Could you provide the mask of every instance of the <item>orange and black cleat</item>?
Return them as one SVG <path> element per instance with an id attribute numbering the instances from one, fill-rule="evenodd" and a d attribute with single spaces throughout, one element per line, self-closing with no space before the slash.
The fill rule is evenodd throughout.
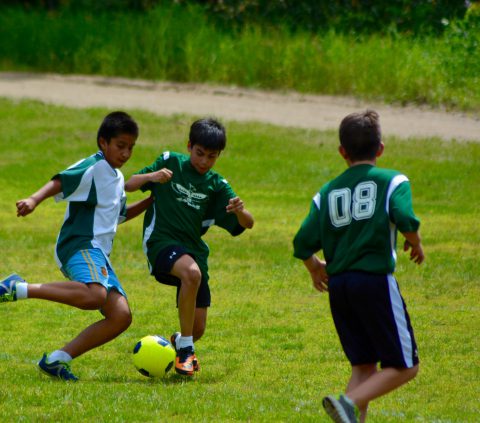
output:
<path id="1" fill-rule="evenodd" d="M 177 337 L 181 335 L 180 332 L 175 332 L 171 335 L 170 340 L 170 341 L 175 350 L 176 352 L 177 350 L 176 345 L 176 341 Z M 195 373 L 196 371 L 197 373 L 200 369 L 200 368 L 197 357 L 196 357 L 194 353 L 193 365 Z"/>
<path id="2" fill-rule="evenodd" d="M 192 376 L 198 367 L 198 361 L 195 355 L 194 351 L 192 347 L 180 348 L 182 349 L 177 350 L 175 364 L 175 371 L 179 374 L 188 376 Z"/>

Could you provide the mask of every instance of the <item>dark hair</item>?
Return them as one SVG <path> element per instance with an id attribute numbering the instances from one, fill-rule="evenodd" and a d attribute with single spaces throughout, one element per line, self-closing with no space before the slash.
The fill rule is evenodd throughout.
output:
<path id="1" fill-rule="evenodd" d="M 122 134 L 128 134 L 133 136 L 138 137 L 139 131 L 138 125 L 131 116 L 126 113 L 122 111 L 116 111 L 108 114 L 104 119 L 98 131 L 97 136 L 97 145 L 100 147 L 99 141 L 101 137 L 109 143 L 112 138 Z"/>
<path id="2" fill-rule="evenodd" d="M 354 113 L 350 114 L 343 119 L 340 125 L 339 132 L 340 143 L 346 151 L 350 159 L 354 161 L 365 160 L 369 160 L 373 159 L 378 151 L 381 141 L 381 132 L 378 113 L 373 110 L 367 110 L 360 113 Z"/>
<path id="3" fill-rule="evenodd" d="M 209 150 L 222 151 L 226 145 L 226 132 L 224 126 L 214 119 L 212 118 L 204 118 L 196 121 L 190 126 L 189 141 L 192 146 L 197 144 Z"/>

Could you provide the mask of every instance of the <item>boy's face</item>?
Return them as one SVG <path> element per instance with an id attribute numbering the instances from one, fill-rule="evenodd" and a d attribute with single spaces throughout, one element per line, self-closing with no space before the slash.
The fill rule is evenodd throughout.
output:
<path id="1" fill-rule="evenodd" d="M 190 153 L 190 161 L 195 170 L 202 175 L 208 172 L 214 165 L 220 154 L 220 151 L 207 149 L 197 144 L 193 145 L 193 147 L 189 141 L 188 146 L 188 150 Z"/>
<path id="2" fill-rule="evenodd" d="M 100 137 L 99 143 L 106 160 L 113 168 L 120 168 L 128 161 L 132 154 L 132 151 L 136 141 L 136 136 L 129 134 L 121 134 L 117 136 L 112 138 L 111 138 L 109 143 L 104 139 Z"/>

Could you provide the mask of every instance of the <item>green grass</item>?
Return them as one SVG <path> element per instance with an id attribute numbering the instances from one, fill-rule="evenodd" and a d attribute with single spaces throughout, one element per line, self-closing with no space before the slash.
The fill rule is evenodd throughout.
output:
<path id="1" fill-rule="evenodd" d="M 162 6 L 143 14 L 130 12 L 113 14 L 64 11 L 51 13 L 15 8 L 0 8 L 0 69 L 42 72 L 94 74 L 172 81 L 201 82 L 334 95 L 347 95 L 402 104 L 413 103 L 476 112 L 480 111 L 480 56 L 477 52 L 480 41 L 480 24 L 470 21 L 452 22 L 442 36 L 404 37 L 397 34 L 364 36 L 344 35 L 323 29 L 319 33 L 304 31 L 293 32 L 286 27 L 247 25 L 241 29 L 222 29 L 212 23 L 200 7 L 175 5 Z"/>
<path id="2" fill-rule="evenodd" d="M 195 380 L 184 381 L 173 374 L 162 380 L 148 380 L 135 371 L 130 357 L 135 342 L 146 334 L 168 335 L 178 328 L 173 289 L 158 284 L 149 276 L 141 247 L 141 218 L 120 226 L 111 260 L 128 294 L 134 318 L 131 328 L 112 342 L 75 359 L 72 367 L 81 380 L 77 385 L 58 383 L 39 375 L 35 364 L 44 352 L 58 348 L 101 315 L 37 300 L 0 305 L 0 397 L 2 401 L 0 421 L 199 421 L 327 421 L 320 406 L 323 394 L 341 392 L 349 375 L 349 367 L 341 351 L 329 312 L 328 297 L 315 291 L 301 262 L 292 257 L 291 240 L 307 212 L 312 195 L 327 180 L 346 168 L 336 150 L 336 133 L 280 128 L 268 125 L 227 122 L 228 145 L 218 162 L 217 170 L 227 178 L 257 220 L 254 229 L 235 239 L 215 227 L 205 237 L 211 248 L 210 271 L 213 300 L 205 336 L 196 346 L 203 369 Z M 386 151 L 378 164 L 403 170 L 412 181 L 416 212 L 422 220 L 422 232 L 427 260 L 418 268 L 400 251 L 397 275 L 411 315 L 422 361 L 419 376 L 407 386 L 371 403 L 370 422 L 474 422 L 478 420 L 479 343 L 477 338 L 480 328 L 478 273 L 480 269 L 478 218 L 480 144 L 447 142 L 436 139 L 386 139 Z M 0 274 L 16 271 L 32 282 L 63 280 L 53 261 L 53 247 L 65 207 L 49 199 L 27 218 L 15 218 L 15 201 L 29 195 L 60 170 L 96 150 L 95 133 L 107 109 L 78 110 L 0 99 L 0 123 L 2 131 L 0 218 L 0 245 L 3 253 Z M 126 177 L 153 160 L 163 150 L 186 151 L 186 136 L 193 117 L 181 116 L 166 118 L 131 110 L 142 130 L 132 158 L 122 169 Z"/>

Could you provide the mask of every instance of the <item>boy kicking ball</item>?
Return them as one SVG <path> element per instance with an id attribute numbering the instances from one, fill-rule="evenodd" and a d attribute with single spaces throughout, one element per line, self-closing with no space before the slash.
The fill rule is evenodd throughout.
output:
<path id="1" fill-rule="evenodd" d="M 180 375 L 191 376 L 199 369 L 199 362 L 195 352 L 194 343 L 202 337 L 206 328 L 207 312 L 211 300 L 209 284 L 208 263 L 209 247 L 201 238 L 213 224 L 226 230 L 233 236 L 239 235 L 246 229 L 253 227 L 254 220 L 251 214 L 245 209 L 243 201 L 236 195 L 227 181 L 213 169 L 216 162 L 226 145 L 226 130 L 216 119 L 204 118 L 196 121 L 191 125 L 187 147 L 189 155 L 172 152 L 165 152 L 156 159 L 154 163 L 142 169 L 130 178 L 125 187 L 127 192 L 138 190 L 151 191 L 154 201 L 145 214 L 143 240 L 144 249 L 147 256 L 150 273 L 161 283 L 177 287 L 177 301 L 180 330 L 171 336 L 171 341 L 176 350 L 175 371 Z"/>
<path id="2" fill-rule="evenodd" d="M 313 199 L 309 213 L 294 239 L 294 256 L 304 261 L 316 289 L 323 292 L 328 290 L 331 312 L 343 349 L 352 367 L 352 373 L 344 394 L 338 397 L 328 396 L 323 399 L 323 405 L 328 415 L 336 422 L 361 422 L 365 421 L 369 402 L 405 384 L 416 376 L 419 366 L 416 343 L 408 314 L 396 280 L 393 275 L 396 261 L 395 243 L 397 229 L 405 236 L 404 251 L 410 250 L 410 259 L 419 264 L 423 262 L 424 255 L 418 230 L 419 222 L 413 211 L 409 179 L 398 171 L 376 168 L 376 160 L 383 152 L 378 114 L 373 111 L 348 115 L 341 123 L 339 152 L 349 166 L 346 171 L 323 186 Z M 326 264 L 314 254 L 323 249 Z"/>
<path id="3" fill-rule="evenodd" d="M 69 305 L 84 310 L 99 310 L 104 317 L 85 329 L 76 337 L 64 346 L 48 355 L 44 354 L 38 364 L 39 368 L 48 375 L 66 381 L 78 381 L 77 377 L 71 372 L 70 363 L 76 357 L 115 338 L 129 327 L 132 318 L 126 295 L 114 271 L 109 258 L 117 224 L 137 216 L 151 204 L 152 198 L 147 198 L 127 207 L 123 175 L 119 169 L 129 160 L 139 132 L 136 122 L 125 112 L 113 112 L 105 117 L 98 131 L 97 140 L 99 152 L 78 162 L 56 175 L 38 191 L 27 198 L 17 201 L 17 216 L 26 216 L 34 211 L 41 202 L 53 195 L 58 202 L 62 200 L 68 203 L 64 221 L 57 239 L 55 254 L 57 263 L 69 281 L 49 283 L 30 284 L 14 273 L 0 282 L 0 303 L 28 299 L 41 299 Z"/>

